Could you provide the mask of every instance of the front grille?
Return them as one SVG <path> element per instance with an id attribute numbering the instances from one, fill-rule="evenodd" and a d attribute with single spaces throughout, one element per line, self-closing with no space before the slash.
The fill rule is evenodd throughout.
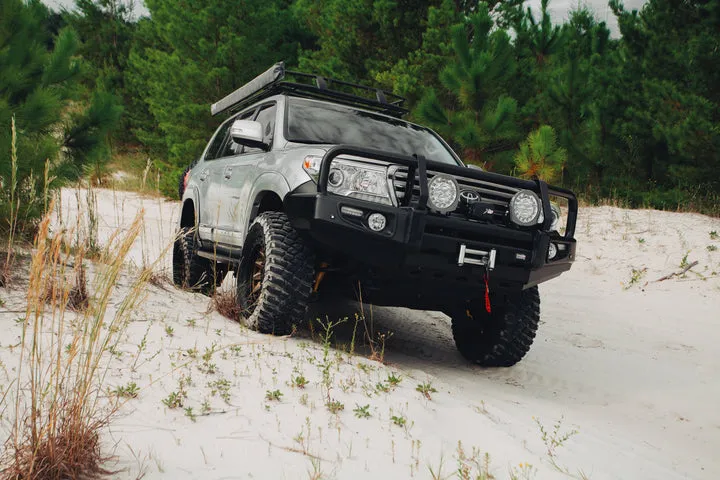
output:
<path id="1" fill-rule="evenodd" d="M 510 199 L 520 190 L 517 188 L 477 179 L 455 176 L 461 192 L 465 190 L 473 191 L 480 196 L 481 202 L 492 204 L 494 209 L 493 222 L 504 223 L 507 216 Z M 412 191 L 409 197 L 406 189 L 407 185 L 408 167 L 402 166 L 390 168 L 389 177 L 399 205 L 409 205 L 411 201 L 418 199 L 420 194 L 419 182 L 416 177 Z M 459 214 L 466 218 L 465 207 L 460 201 L 456 210 L 450 214 L 454 216 Z M 440 172 L 427 171 L 428 182 Z"/>

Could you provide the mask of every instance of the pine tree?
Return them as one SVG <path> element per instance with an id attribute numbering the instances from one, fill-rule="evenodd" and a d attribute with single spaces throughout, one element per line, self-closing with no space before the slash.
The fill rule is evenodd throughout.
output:
<path id="1" fill-rule="evenodd" d="M 492 30 L 493 23 L 486 4 L 480 3 L 477 11 L 468 18 L 467 24 L 455 25 L 452 29 L 452 44 L 455 55 L 453 61 L 440 72 L 439 81 L 447 91 L 451 101 L 446 101 L 431 88 L 415 109 L 415 115 L 461 147 L 466 161 L 488 165 L 488 153 L 512 149 L 517 136 L 517 126 L 515 120 L 517 102 L 506 94 L 507 88 L 512 83 L 516 68 L 514 53 L 507 33 L 502 30 Z"/>
<path id="2" fill-rule="evenodd" d="M 517 173 L 524 178 L 532 178 L 537 177 L 549 183 L 558 183 L 561 179 L 561 174 L 567 159 L 567 154 L 566 150 L 558 146 L 555 132 L 552 127 L 545 125 L 529 134 L 527 140 L 521 144 L 519 149 L 514 158 Z"/>
<path id="3" fill-rule="evenodd" d="M 155 122 L 146 129 L 140 128 L 135 132 L 145 144 L 156 146 L 164 145 L 169 161 L 164 190 L 168 193 L 175 191 L 177 174 L 199 155 L 219 121 L 210 115 L 210 105 L 239 87 L 278 61 L 284 60 L 291 63 L 295 61 L 298 44 L 293 38 L 294 22 L 284 0 L 250 0 L 242 3 L 243 8 L 234 8 L 224 1 L 188 2 L 181 9 L 175 0 L 147 0 L 146 5 L 151 14 L 151 21 L 139 24 L 129 61 L 129 68 L 126 78 L 132 96 L 136 96 L 146 103 Z"/>
<path id="4" fill-rule="evenodd" d="M 84 96 L 79 81 L 83 67 L 75 56 L 79 42 L 76 34 L 69 28 L 63 28 L 55 38 L 47 28 L 50 17 L 48 9 L 37 0 L 4 0 L 0 5 L 0 110 L 0 199 L 0 215 L 4 220 L 9 213 L 8 196 L 12 175 L 10 158 L 11 146 L 11 121 L 15 118 L 17 137 L 17 186 L 20 197 L 20 220 L 30 224 L 41 213 L 43 206 L 44 173 L 47 161 L 49 188 L 60 187 L 65 181 L 76 178 L 82 173 L 83 166 L 102 155 L 107 133 L 117 122 L 121 111 L 112 95 L 99 91 L 90 94 L 88 103 L 77 101 Z"/>

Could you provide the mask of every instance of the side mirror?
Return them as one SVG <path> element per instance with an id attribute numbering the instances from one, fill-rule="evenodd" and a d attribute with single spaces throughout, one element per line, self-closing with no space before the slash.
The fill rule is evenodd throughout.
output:
<path id="1" fill-rule="evenodd" d="M 237 143 L 251 147 L 260 148 L 263 150 L 268 150 L 269 145 L 263 141 L 263 130 L 262 125 L 260 122 L 248 120 L 235 120 L 231 126 L 230 131 L 231 138 Z"/>
<path id="2" fill-rule="evenodd" d="M 483 171 L 485 171 L 482 168 L 476 165 L 472 164 L 466 164 L 467 168 Z"/>

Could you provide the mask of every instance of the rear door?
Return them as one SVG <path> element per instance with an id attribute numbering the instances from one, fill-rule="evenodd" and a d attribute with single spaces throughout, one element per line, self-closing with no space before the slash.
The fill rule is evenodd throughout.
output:
<path id="1" fill-rule="evenodd" d="M 260 149 L 240 145 L 229 139 L 224 148 L 228 157 L 223 163 L 222 185 L 220 189 L 221 203 L 218 228 L 215 235 L 216 241 L 227 246 L 241 247 L 244 239 L 247 221 L 246 217 L 249 203 L 253 201 L 250 197 L 254 181 L 258 174 L 257 165 L 267 155 L 273 154 Z M 264 140 L 272 150 L 277 111 L 275 102 L 259 105 L 256 112 L 250 118 L 262 124 Z"/>
<path id="2" fill-rule="evenodd" d="M 222 147 L 225 143 L 232 120 L 230 118 L 220 126 L 211 140 L 200 165 L 197 181 L 199 191 L 198 206 L 197 204 L 199 218 L 198 233 L 201 239 L 212 240 L 212 230 L 217 224 L 217 209 L 218 200 L 217 189 L 212 187 L 213 183 L 217 182 L 217 164 Z"/>

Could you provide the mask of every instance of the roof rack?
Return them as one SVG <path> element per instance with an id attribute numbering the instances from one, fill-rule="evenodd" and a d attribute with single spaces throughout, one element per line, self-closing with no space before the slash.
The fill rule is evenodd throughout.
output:
<path id="1" fill-rule="evenodd" d="M 280 93 L 289 93 L 303 97 L 331 101 L 335 103 L 368 109 L 396 117 L 401 117 L 409 112 L 403 106 L 405 98 L 383 90 L 296 71 L 286 70 L 284 62 L 279 62 L 263 73 L 217 102 L 211 105 L 211 112 L 213 116 L 226 112 L 232 113 L 266 97 Z M 283 81 L 287 75 L 296 77 L 296 82 Z M 364 93 L 373 92 L 374 98 L 358 95 Z"/>

